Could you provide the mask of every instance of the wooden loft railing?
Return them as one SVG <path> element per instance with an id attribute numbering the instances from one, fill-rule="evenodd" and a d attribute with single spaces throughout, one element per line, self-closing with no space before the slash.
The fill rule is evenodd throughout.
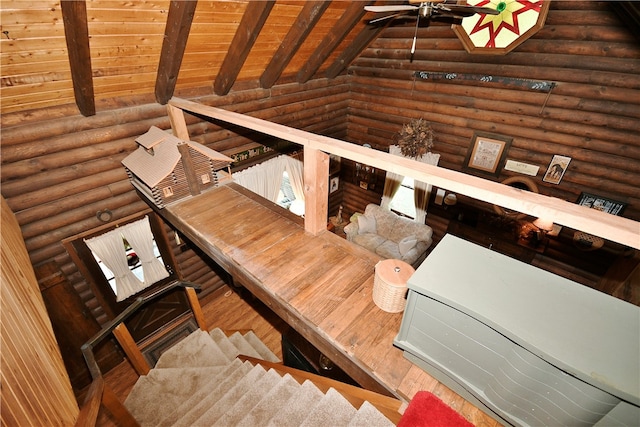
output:
<path id="1" fill-rule="evenodd" d="M 441 188 L 536 217 L 553 218 L 554 223 L 590 233 L 640 250 L 640 223 L 630 219 L 608 214 L 563 200 L 517 189 L 510 186 L 451 170 L 419 162 L 332 138 L 296 129 L 249 116 L 173 97 L 167 105 L 169 118 L 175 135 L 181 139 L 190 140 L 184 113 L 193 113 L 217 120 L 241 126 L 301 145 L 304 149 L 304 181 L 315 185 L 305 185 L 305 229 L 315 235 L 326 228 L 328 195 L 328 183 L 329 153 L 431 184 Z"/>
<path id="2" fill-rule="evenodd" d="M 192 312 L 199 328 L 206 332 L 209 332 L 195 291 L 199 286 L 190 282 L 178 281 L 173 281 L 144 296 L 137 299 L 119 315 L 102 328 L 103 329 L 82 346 L 81 350 L 93 379 L 79 414 L 76 426 L 81 427 L 95 426 L 100 407 L 103 405 L 109 410 L 122 426 L 138 426 L 137 422 L 120 401 L 110 388 L 106 386 L 100 369 L 93 353 L 93 349 L 101 342 L 112 333 L 118 341 L 138 375 L 145 375 L 150 371 L 150 367 L 129 332 L 124 323 L 133 314 L 144 304 L 159 297 L 176 288 L 181 287 L 185 289 Z"/>

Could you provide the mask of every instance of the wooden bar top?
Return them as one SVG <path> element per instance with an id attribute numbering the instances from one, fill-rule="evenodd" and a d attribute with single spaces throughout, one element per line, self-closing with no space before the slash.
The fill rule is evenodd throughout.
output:
<path id="1" fill-rule="evenodd" d="M 256 296 L 348 374 L 366 388 L 408 401 L 420 390 L 431 391 L 475 425 L 495 426 L 497 422 L 404 358 L 402 351 L 392 345 L 400 327 L 403 313 L 387 313 L 376 306 L 372 298 L 375 266 L 381 259 L 376 255 L 328 231 L 313 235 L 305 231 L 303 223 L 287 211 L 249 192 L 236 184 L 231 183 L 174 203 L 158 212 L 174 227 L 182 233 Z"/>

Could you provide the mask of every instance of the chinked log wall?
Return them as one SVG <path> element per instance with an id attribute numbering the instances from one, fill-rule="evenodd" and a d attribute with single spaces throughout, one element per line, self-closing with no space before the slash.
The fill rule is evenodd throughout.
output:
<path id="1" fill-rule="evenodd" d="M 409 119 L 422 117 L 431 122 L 435 133 L 434 152 L 441 153 L 440 166 L 461 171 L 474 131 L 482 131 L 514 137 L 507 158 L 539 166 L 539 173 L 534 179 L 543 194 L 574 202 L 583 191 L 630 203 L 622 216 L 640 221 L 640 137 L 640 43 L 614 13 L 608 2 L 572 2 L 553 1 L 544 28 L 509 54 L 502 56 L 467 54 L 449 26 L 435 23 L 418 31 L 417 49 L 412 62 L 409 51 L 414 27 L 389 27 L 352 65 L 348 71 L 353 75 L 348 133 L 350 141 L 370 144 L 383 151 L 393 140 L 394 135 Z M 420 80 L 413 77 L 414 71 L 468 73 L 552 81 L 558 83 L 546 100 L 548 94 L 477 82 Z M 544 183 L 542 179 L 554 153 L 572 157 L 569 168 L 559 185 Z M 515 173 L 503 170 L 498 179 L 502 180 Z"/>
<path id="2" fill-rule="evenodd" d="M 62 246 L 61 240 L 102 225 L 96 217 L 97 211 L 108 209 L 112 211 L 114 220 L 139 212 L 148 207 L 137 195 L 130 184 L 120 161 L 136 148 L 135 138 L 154 126 L 166 129 L 170 128 L 166 107 L 153 103 L 131 106 L 131 100 L 114 100 L 113 108 L 91 117 L 80 117 L 74 108 L 59 108 L 2 116 L 2 193 L 20 223 L 32 263 L 36 265 L 54 260 L 62 270 L 100 324 L 108 320 L 88 285 Z M 250 88 L 235 91 L 225 97 L 199 96 L 198 102 L 252 115 L 283 124 L 339 138 L 346 137 L 346 118 L 348 102 L 348 87 L 343 76 L 332 81 L 315 80 L 303 85 L 292 84 L 276 86 L 269 90 Z M 250 142 L 269 143 L 265 136 L 239 129 L 223 128 L 192 116 L 188 122 L 191 138 L 217 151 L 229 153 Z M 176 245 L 173 249 L 184 279 L 202 284 L 205 289 L 216 289 L 224 280 L 190 249 L 186 251 Z M 173 230 L 167 229 L 171 243 L 175 245 Z"/>

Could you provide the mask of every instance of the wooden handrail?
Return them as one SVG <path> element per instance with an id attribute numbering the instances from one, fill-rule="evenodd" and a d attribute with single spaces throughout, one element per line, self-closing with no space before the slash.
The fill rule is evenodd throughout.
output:
<path id="1" fill-rule="evenodd" d="M 104 381 L 102 377 L 100 377 L 93 380 L 89 388 L 78 417 L 75 424 L 76 427 L 95 426 L 97 418 L 102 400 L 102 396 L 104 391 Z"/>
<path id="2" fill-rule="evenodd" d="M 139 425 L 110 389 L 105 386 L 103 377 L 93 351 L 94 347 L 120 327 L 124 326 L 124 322 L 136 312 L 140 307 L 172 290 L 180 287 L 184 288 L 187 293 L 192 311 L 201 328 L 205 327 L 204 323 L 200 324 L 204 317 L 196 298 L 194 302 L 195 289 L 200 289 L 199 285 L 185 281 L 172 281 L 160 287 L 149 294 L 139 297 L 119 315 L 109 322 L 95 335 L 82 346 L 81 350 L 93 379 L 77 420 L 75 426 L 95 426 L 100 406 L 103 403 L 117 419 L 121 425 L 132 426 Z M 130 355 L 131 346 L 125 344 L 125 351 Z"/>
<path id="3" fill-rule="evenodd" d="M 143 297 L 137 298 L 134 302 L 115 318 L 109 322 L 95 335 L 81 347 L 82 352 L 89 368 L 91 374 L 94 379 L 102 375 L 93 355 L 93 348 L 112 332 L 116 327 L 127 319 L 138 310 L 141 306 L 154 299 L 178 287 L 200 289 L 199 285 L 190 282 L 180 281 L 173 281 L 161 287 L 152 293 Z"/>
<path id="4" fill-rule="evenodd" d="M 581 230 L 640 250 L 640 222 L 603 212 L 553 197 L 527 191 L 460 172 L 427 164 L 321 135 L 315 134 L 258 118 L 174 97 L 167 104 L 168 112 L 174 134 L 180 138 L 189 140 L 188 130 L 184 116 L 185 112 L 198 115 L 236 125 L 289 141 L 303 146 L 305 153 L 305 183 L 307 166 L 307 154 L 329 153 L 377 168 L 413 178 L 450 191 L 533 216 L 553 219 L 554 223 Z M 326 161 L 320 156 L 310 156 L 311 167 L 317 168 L 315 179 L 308 180 L 317 184 L 305 186 L 305 229 L 313 233 L 322 225 L 326 228 L 326 215 L 323 204 L 328 196 L 328 159 L 326 163 L 326 170 L 320 170 L 320 164 Z M 308 221 L 315 221 L 309 226 Z"/>

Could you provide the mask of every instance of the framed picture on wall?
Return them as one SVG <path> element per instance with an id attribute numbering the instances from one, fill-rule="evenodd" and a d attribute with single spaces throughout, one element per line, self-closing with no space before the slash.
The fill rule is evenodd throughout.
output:
<path id="1" fill-rule="evenodd" d="M 622 202 L 596 195 L 584 192 L 582 192 L 579 197 L 576 203 L 579 205 L 588 207 L 608 213 L 615 215 L 620 215 L 623 211 L 627 204 L 627 203 Z"/>
<path id="2" fill-rule="evenodd" d="M 569 157 L 558 155 L 554 155 L 544 176 L 542 181 L 554 184 L 559 184 L 562 178 L 568 167 L 571 158 Z"/>
<path id="3" fill-rule="evenodd" d="M 330 193 L 333 193 L 338 190 L 339 186 L 339 177 L 336 176 L 336 177 L 331 178 L 330 183 Z"/>
<path id="4" fill-rule="evenodd" d="M 501 171 L 507 153 L 512 141 L 511 137 L 476 132 L 473 136 L 466 157 L 463 167 L 464 171 L 477 175 L 481 175 L 494 177 L 498 177 Z"/>

